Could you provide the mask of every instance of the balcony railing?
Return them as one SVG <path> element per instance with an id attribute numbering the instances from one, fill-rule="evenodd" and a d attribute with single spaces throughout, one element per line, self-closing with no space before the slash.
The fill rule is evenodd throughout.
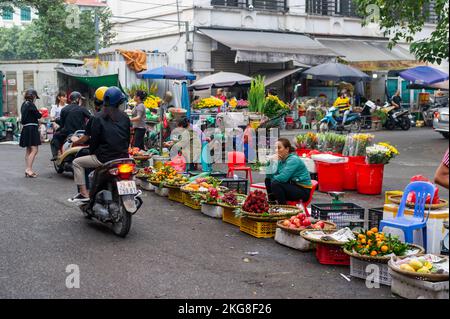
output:
<path id="1" fill-rule="evenodd" d="M 287 6 L 287 0 L 211 0 L 211 4 L 214 6 L 219 6 L 239 8 L 245 8 L 250 9 L 252 5 L 254 10 L 271 11 L 286 12 L 289 10 Z"/>
<path id="2" fill-rule="evenodd" d="M 306 0 L 306 13 L 312 15 L 337 16 L 356 17 L 360 17 L 357 12 L 357 5 L 350 0 Z"/>

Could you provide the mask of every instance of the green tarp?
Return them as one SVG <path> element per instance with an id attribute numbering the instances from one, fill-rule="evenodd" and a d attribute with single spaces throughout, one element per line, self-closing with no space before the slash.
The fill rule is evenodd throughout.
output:
<path id="1" fill-rule="evenodd" d="M 71 77 L 84 84 L 94 89 L 96 89 L 102 86 L 106 86 L 108 87 L 113 86 L 117 86 L 125 93 L 120 83 L 118 74 L 112 74 L 99 76 L 87 75 L 89 74 L 87 70 L 83 68 L 77 67 L 62 67 L 57 69 L 57 71 Z"/>

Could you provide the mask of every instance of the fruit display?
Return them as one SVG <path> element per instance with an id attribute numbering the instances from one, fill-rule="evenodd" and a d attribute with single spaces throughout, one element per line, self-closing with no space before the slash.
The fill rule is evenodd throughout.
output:
<path id="1" fill-rule="evenodd" d="M 188 183 L 189 182 L 187 177 L 178 173 L 176 173 L 173 177 L 169 178 L 166 179 L 164 183 L 165 185 L 174 187 L 181 186 L 182 186 Z"/>
<path id="2" fill-rule="evenodd" d="M 266 193 L 263 192 L 258 190 L 254 190 L 256 191 L 251 192 L 245 201 L 242 207 L 243 211 L 258 214 L 268 213 L 269 211 L 269 206 L 267 198 Z"/>
<path id="3" fill-rule="evenodd" d="M 160 169 L 160 170 L 153 174 L 149 176 L 149 182 L 157 184 L 161 184 L 169 180 L 172 181 L 179 175 L 171 166 L 165 165 Z"/>
<path id="4" fill-rule="evenodd" d="M 237 207 L 241 206 L 244 202 L 246 198 L 246 196 L 244 195 L 238 195 L 236 191 L 232 191 L 225 193 L 222 197 L 218 200 L 226 205 L 233 207 Z"/>
<path id="5" fill-rule="evenodd" d="M 369 256 L 373 257 L 390 255 L 393 254 L 397 256 L 403 256 L 410 247 L 408 244 L 401 242 L 398 238 L 391 235 L 386 235 L 382 232 L 378 232 L 378 228 L 373 228 L 367 231 L 361 230 L 356 239 L 349 242 L 345 245 L 346 249 L 351 252 L 355 252 L 361 255 Z"/>
<path id="6" fill-rule="evenodd" d="M 448 274 L 448 258 L 443 258 L 430 254 L 420 256 L 414 256 L 401 259 L 393 263 L 394 267 L 397 267 L 401 270 L 408 272 L 419 274 Z"/>
<path id="7" fill-rule="evenodd" d="M 154 172 L 152 167 L 144 167 L 146 168 L 139 169 L 139 170 L 136 176 L 138 178 L 149 178 Z"/>
<path id="8" fill-rule="evenodd" d="M 210 188 L 216 188 L 220 185 L 220 181 L 218 179 L 211 177 L 201 178 L 199 177 L 192 182 L 188 184 L 183 187 L 183 190 L 190 192 L 208 192 Z"/>
<path id="9" fill-rule="evenodd" d="M 192 199 L 198 202 L 202 203 L 215 204 L 220 197 L 219 190 L 216 188 L 210 187 L 206 193 L 200 193 L 198 192 L 191 195 Z"/>
<path id="10" fill-rule="evenodd" d="M 283 220 L 281 224 L 286 228 L 295 229 L 301 230 L 310 228 L 311 229 L 320 229 L 318 230 L 324 229 L 326 225 L 324 221 L 316 221 L 308 217 L 307 217 L 305 213 L 301 213 L 294 216 L 293 216 L 289 219 Z"/>

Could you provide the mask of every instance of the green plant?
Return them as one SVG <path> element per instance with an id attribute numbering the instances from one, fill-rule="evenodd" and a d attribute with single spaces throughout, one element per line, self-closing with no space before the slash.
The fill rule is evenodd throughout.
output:
<path id="1" fill-rule="evenodd" d="M 248 92 L 249 111 L 252 112 L 257 112 L 262 113 L 264 108 L 265 102 L 265 86 L 264 81 L 265 77 L 260 75 L 256 75 L 252 80 L 250 88 Z"/>
<path id="2" fill-rule="evenodd" d="M 372 118 L 375 117 L 379 118 L 382 124 L 384 125 L 386 123 L 387 119 L 387 114 L 381 110 L 375 110 L 372 114 Z"/>
<path id="3" fill-rule="evenodd" d="M 264 115 L 265 115 L 270 118 L 273 118 L 279 115 L 280 112 L 284 111 L 289 110 L 289 107 L 282 101 L 276 96 L 272 95 L 269 94 L 265 99 L 264 112 L 263 110 Z"/>

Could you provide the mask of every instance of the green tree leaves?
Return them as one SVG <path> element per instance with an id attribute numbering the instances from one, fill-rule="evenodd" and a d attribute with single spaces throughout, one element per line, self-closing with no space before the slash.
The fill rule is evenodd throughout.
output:
<path id="1" fill-rule="evenodd" d="M 448 59 L 449 31 L 448 19 L 449 19 L 449 0 L 354 0 L 358 7 L 359 12 L 364 16 L 366 8 L 370 5 L 376 5 L 379 9 L 379 25 L 385 36 L 390 37 L 390 49 L 399 42 L 404 41 L 411 43 L 410 50 L 416 56 L 418 60 L 440 64 L 444 59 Z M 431 9 L 434 5 L 437 21 L 436 30 L 432 33 L 430 37 L 413 42 L 413 36 L 421 32 L 430 16 Z"/>

